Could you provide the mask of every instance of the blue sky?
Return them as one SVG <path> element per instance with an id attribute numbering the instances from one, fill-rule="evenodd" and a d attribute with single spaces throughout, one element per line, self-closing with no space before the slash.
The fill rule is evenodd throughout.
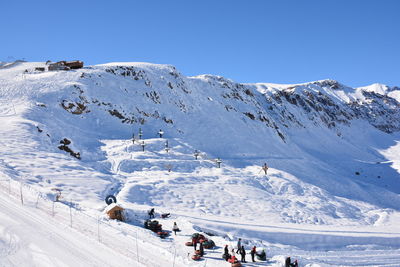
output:
<path id="1" fill-rule="evenodd" d="M 118 61 L 142 61 L 175 65 L 184 75 L 194 75 L 207 73 L 221 75 L 239 82 L 260 82 L 295 83 L 330 78 L 351 86 L 361 86 L 376 82 L 400 86 L 400 1 L 394 0 L 298 0 L 288 1 L 284 0 L 212 1 L 173 0 L 147 1 L 124 0 L 104 1 L 100 0 L 34 1 L 9 0 L 0 2 L 1 23 L 0 28 L 0 61 L 24 58 L 29 61 L 82 59 L 87 65 Z"/>

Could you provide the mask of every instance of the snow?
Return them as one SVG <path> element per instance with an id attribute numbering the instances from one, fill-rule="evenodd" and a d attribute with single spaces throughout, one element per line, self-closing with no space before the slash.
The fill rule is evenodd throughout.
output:
<path id="1" fill-rule="evenodd" d="M 295 85 L 259 84 L 239 84 L 219 76 L 207 75 L 184 77 L 173 66 L 144 63 L 110 63 L 69 71 L 34 72 L 34 68 L 47 66 L 40 62 L 18 62 L 0 66 L 0 190 L 0 266 L 153 266 L 220 266 L 225 265 L 221 258 L 224 244 L 235 246 L 237 238 L 242 237 L 247 251 L 253 246 L 266 249 L 268 261 L 263 263 L 248 263 L 244 266 L 282 266 L 286 256 L 300 260 L 300 266 L 395 266 L 400 259 L 400 186 L 400 136 L 397 131 L 399 102 L 390 96 L 400 91 L 380 86 L 354 89 L 331 80 L 325 80 Z M 193 232 L 208 232 L 218 247 L 207 251 L 204 260 L 196 263 L 188 258 L 194 248 L 183 246 Z M 155 209 L 163 229 L 171 230 L 174 221 L 182 231 L 163 240 L 142 227 L 150 207 Z M 104 198 L 113 193 L 127 213 L 128 222 L 123 223 L 111 221 L 104 215 Z M 307 96 L 311 94 L 322 99 L 320 110 L 309 112 L 285 99 L 294 95 Z M 68 148 L 81 154 L 81 161 L 58 148 L 65 137 L 70 141 Z M 380 109 L 374 110 L 371 105 L 382 99 L 362 93 L 366 91 L 384 94 Z M 55 214 L 51 210 L 55 187 L 61 190 L 61 202 L 57 202 Z M 21 206 L 17 181 L 23 184 L 25 203 Z M 348 105 L 360 102 L 361 115 L 355 115 Z M 265 161 L 270 167 L 266 176 L 260 168 Z M 143 131 L 143 139 L 132 141 L 133 132 L 137 140 L 139 128 Z M 393 131 L 388 133 L 378 129 L 391 124 Z M 172 213 L 170 218 L 159 218 L 160 213 Z M 98 238 L 96 228 L 100 224 L 102 238 Z M 195 149 L 201 152 L 198 159 L 193 158 Z M 217 157 L 223 160 L 219 169 L 216 163 Z M 159 139 L 160 128 L 165 134 Z M 70 205 L 73 215 L 70 223 Z M 9 197 L 9 183 L 12 189 Z"/>

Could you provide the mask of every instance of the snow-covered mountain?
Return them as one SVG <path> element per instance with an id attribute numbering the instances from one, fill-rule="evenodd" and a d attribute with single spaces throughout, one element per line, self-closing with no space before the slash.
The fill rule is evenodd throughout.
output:
<path id="1" fill-rule="evenodd" d="M 146 210 L 153 205 L 162 210 L 172 210 L 182 218 L 182 223 L 190 222 L 197 229 L 207 229 L 223 237 L 228 231 L 232 236 L 267 242 L 271 246 L 282 244 L 304 249 L 327 249 L 371 245 L 357 238 L 354 244 L 343 240 L 330 244 L 322 242 L 319 248 L 312 247 L 315 239 L 292 240 L 271 230 L 271 226 L 297 227 L 301 225 L 306 229 L 317 229 L 322 232 L 333 226 L 351 231 L 360 226 L 366 234 L 377 229 L 394 229 L 394 235 L 384 240 L 372 239 L 372 245 L 400 249 L 400 232 L 395 223 L 399 217 L 400 197 L 400 88 L 377 84 L 359 88 L 351 88 L 333 80 L 324 80 L 301 84 L 281 85 L 267 83 L 243 84 L 215 75 L 183 76 L 174 66 L 143 63 L 111 63 L 67 71 L 36 71 L 37 67 L 47 67 L 45 63 L 37 62 L 0 63 L 1 171 L 16 180 L 20 179 L 46 193 L 55 187 L 59 188 L 84 209 L 95 211 L 104 209 L 104 196 L 114 193 L 131 212 Z M 140 130 L 146 151 L 142 151 L 142 140 L 132 143 L 132 134 L 137 138 Z M 266 162 L 269 166 L 268 175 L 261 174 L 261 165 Z M 222 168 L 217 168 L 214 161 L 217 157 L 222 160 Z M 193 154 L 196 149 L 201 153 L 198 161 L 194 159 Z M 157 133 L 161 128 L 165 133 L 161 139 Z M 169 151 L 164 150 L 167 140 Z"/>

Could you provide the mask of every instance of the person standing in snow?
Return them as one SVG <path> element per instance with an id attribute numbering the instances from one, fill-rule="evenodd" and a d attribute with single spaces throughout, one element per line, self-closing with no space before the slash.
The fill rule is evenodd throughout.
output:
<path id="1" fill-rule="evenodd" d="M 225 244 L 223 257 L 227 262 L 228 260 L 231 256 L 229 253 L 228 246 L 227 244 L 226 246 Z"/>
<path id="2" fill-rule="evenodd" d="M 225 245 L 224 250 L 224 254 L 229 254 L 228 245 Z"/>
<path id="3" fill-rule="evenodd" d="M 240 254 L 241 256 L 241 262 L 246 262 L 245 259 L 246 252 L 245 251 L 244 246 L 241 246 Z"/>
<path id="4" fill-rule="evenodd" d="M 180 231 L 175 221 L 172 229 L 174 232 L 176 236 L 176 232 Z"/>
<path id="5" fill-rule="evenodd" d="M 291 263 L 291 258 L 289 257 L 288 256 L 285 260 L 285 267 L 291 267 L 292 266 Z"/>
<path id="6" fill-rule="evenodd" d="M 254 247 L 251 249 L 250 255 L 251 253 L 252 262 L 255 262 L 255 259 L 254 259 L 256 252 L 256 246 L 252 246 Z"/>
<path id="7" fill-rule="evenodd" d="M 155 217 L 155 212 L 154 208 L 151 208 L 148 213 L 149 217 L 149 219 L 151 219 Z"/>
<path id="8" fill-rule="evenodd" d="M 241 249 L 242 245 L 241 244 L 241 238 L 239 238 L 237 244 L 237 249 L 236 253 L 239 253 Z"/>

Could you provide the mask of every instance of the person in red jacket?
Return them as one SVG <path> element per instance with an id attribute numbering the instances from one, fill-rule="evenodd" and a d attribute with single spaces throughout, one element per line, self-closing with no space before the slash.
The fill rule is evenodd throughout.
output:
<path id="1" fill-rule="evenodd" d="M 256 252 L 256 246 L 252 246 L 254 247 L 251 249 L 250 255 L 251 253 L 252 262 L 255 262 L 255 259 L 254 259 Z"/>
<path id="2" fill-rule="evenodd" d="M 230 259 L 227 261 L 230 263 L 236 263 L 239 261 L 237 259 L 233 254 Z"/>

